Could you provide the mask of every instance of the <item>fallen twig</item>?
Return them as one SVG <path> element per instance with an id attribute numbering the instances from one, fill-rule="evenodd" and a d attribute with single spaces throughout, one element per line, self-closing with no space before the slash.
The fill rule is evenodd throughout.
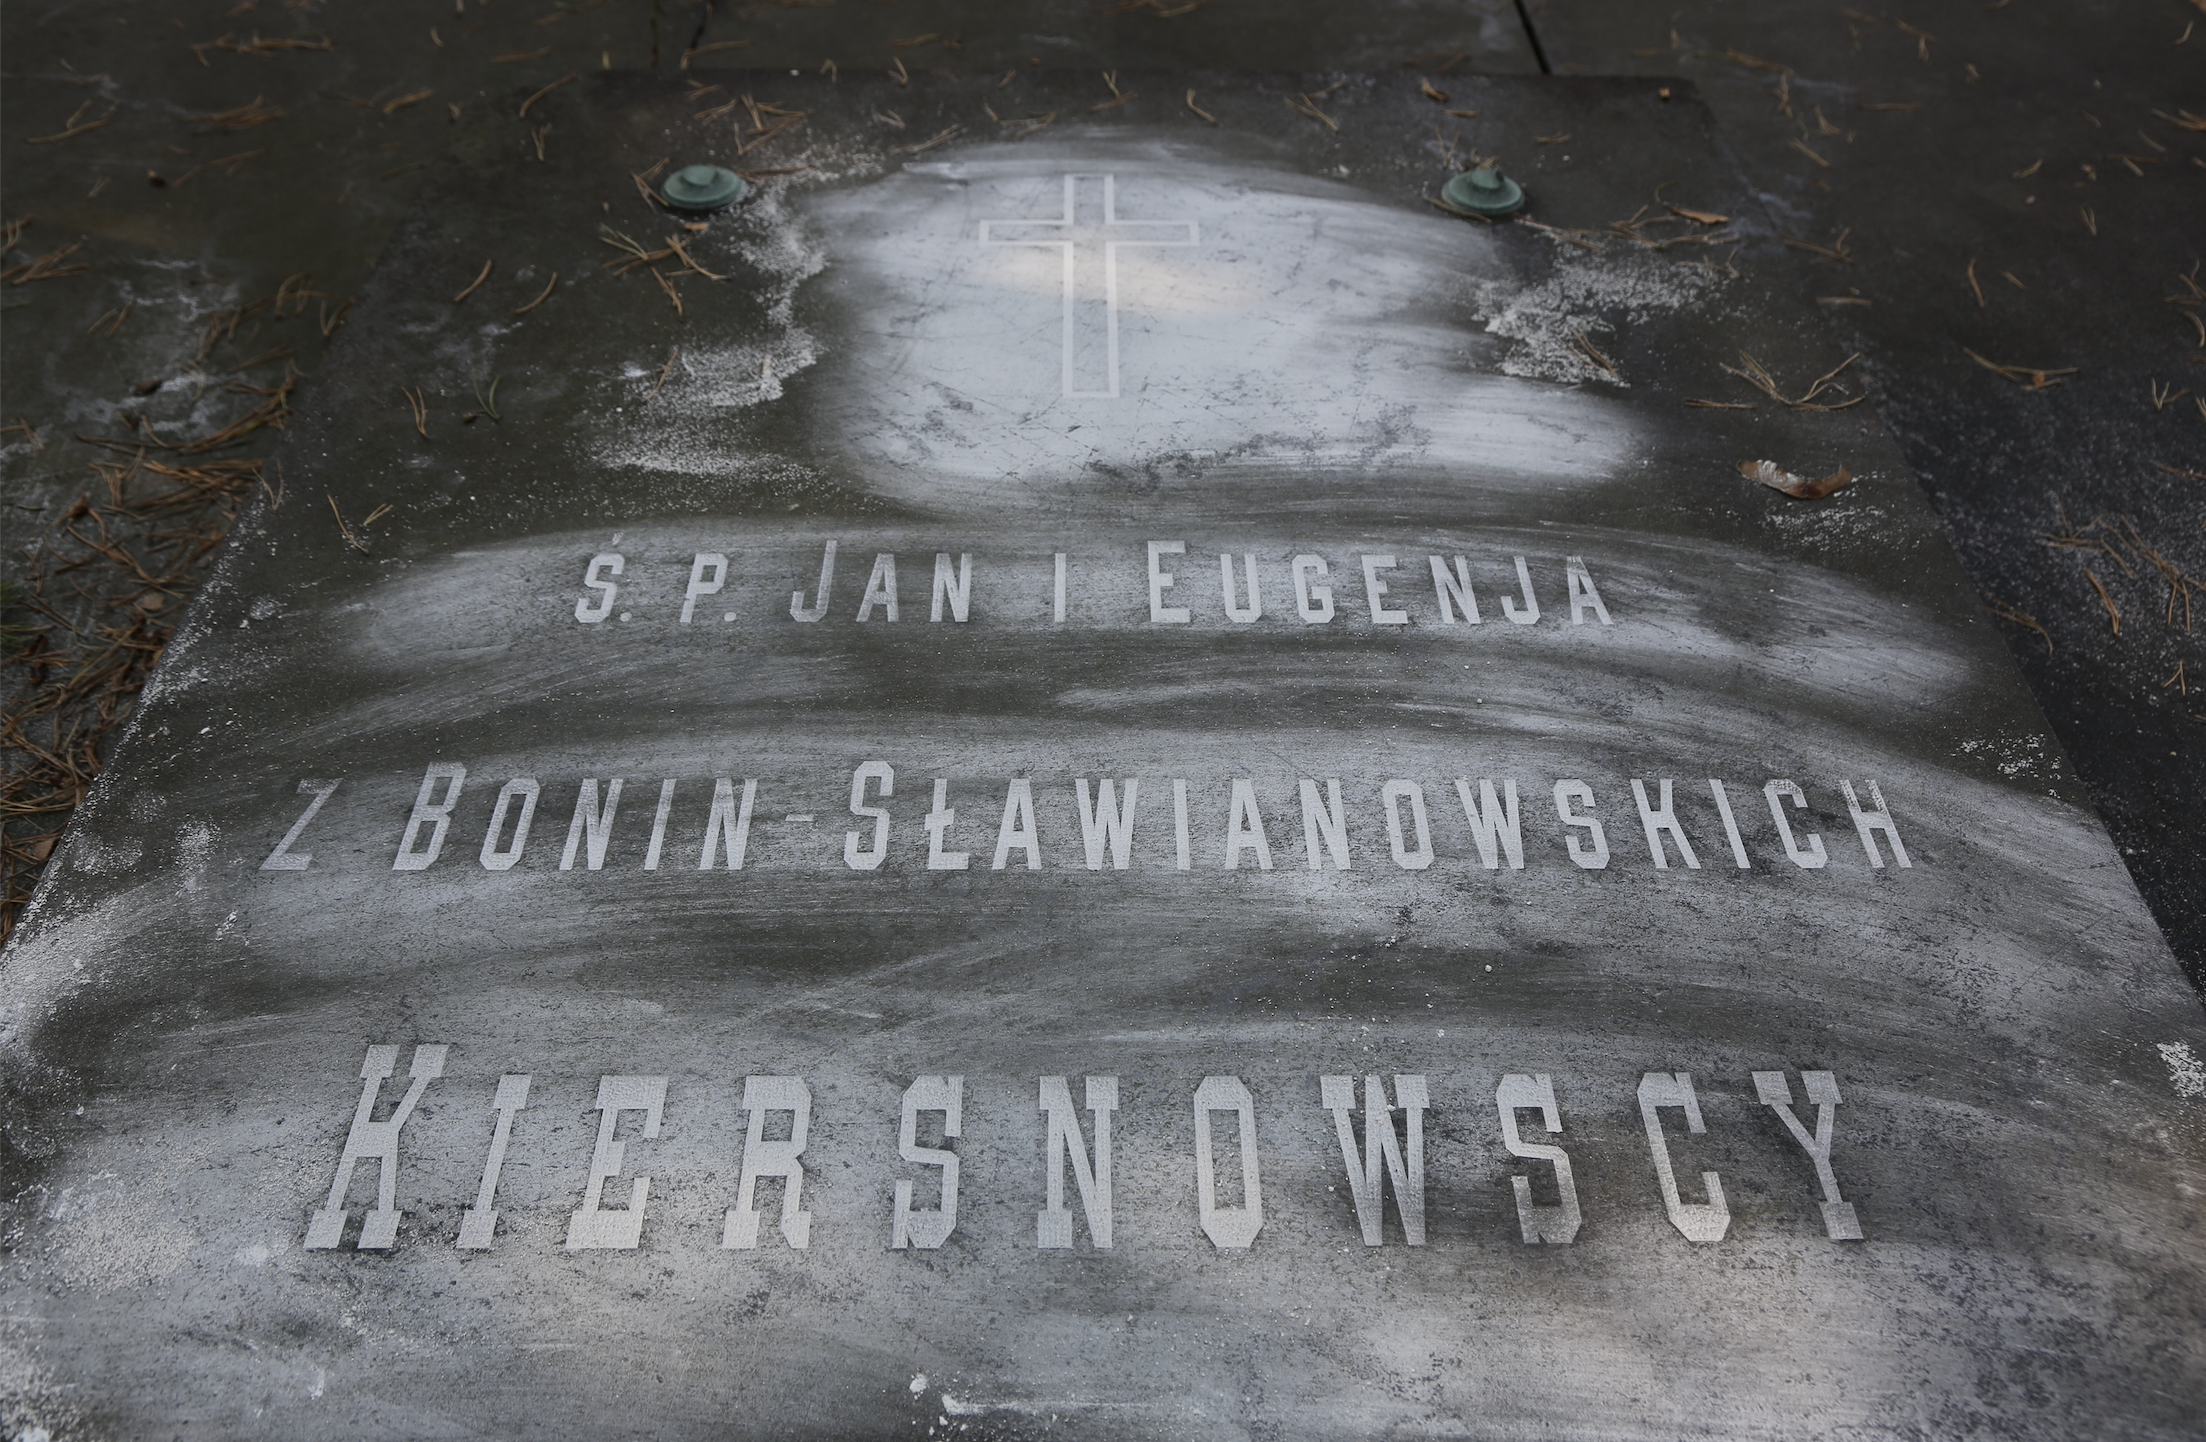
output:
<path id="1" fill-rule="evenodd" d="M 1964 352 L 1983 367 L 2027 389 L 2043 389 L 2062 382 L 2066 377 L 2077 373 L 2079 368 L 2039 368 L 2005 365 L 1993 361 L 1972 349 L 1964 346 Z"/>
<path id="2" fill-rule="evenodd" d="M 559 273 L 554 271 L 542 292 L 529 302 L 513 311 L 512 314 L 517 317 L 528 313 L 542 304 L 551 296 L 559 281 Z"/>
<path id="3" fill-rule="evenodd" d="M 663 388 L 675 365 L 679 355 L 679 345 L 671 347 L 666 361 L 651 392 L 645 398 L 646 403 L 653 401 Z"/>
<path id="4" fill-rule="evenodd" d="M 252 102 L 226 111 L 188 116 L 188 120 L 199 123 L 195 134 L 235 133 L 286 117 L 286 112 L 279 108 L 265 105 L 262 97 L 256 96 Z"/>
<path id="5" fill-rule="evenodd" d="M 361 554 L 369 554 L 369 548 L 354 533 L 345 520 L 333 496 L 326 493 L 326 498 L 345 543 Z"/>
<path id="6" fill-rule="evenodd" d="M 930 150 L 945 143 L 960 133 L 963 126 L 952 124 L 927 140 L 914 145 L 891 147 L 896 153 L 916 154 Z"/>
<path id="7" fill-rule="evenodd" d="M 650 268 L 650 272 L 658 282 L 675 309 L 678 316 L 685 314 L 684 307 L 679 294 L 668 277 L 661 272 L 655 266 Z"/>
<path id="8" fill-rule="evenodd" d="M 1779 236 L 1783 244 L 1819 255 L 1837 262 L 1850 265 L 1854 262 L 1854 255 L 1846 248 L 1846 241 L 1850 234 L 1850 227 L 1840 231 L 1831 246 L 1824 246 L 1801 237 L 1786 234 Z"/>
<path id="9" fill-rule="evenodd" d="M 1336 121 L 1320 109 L 1307 93 L 1286 98 L 1286 103 L 1295 110 L 1326 125 L 1329 129 L 1337 133 L 1340 127 Z"/>
<path id="10" fill-rule="evenodd" d="M 1744 380 L 1769 398 L 1797 411 L 1824 412 L 1844 409 L 1862 403 L 1866 394 L 1835 404 L 1818 404 L 1817 400 L 1859 357 L 1859 353 L 1851 355 L 1817 379 L 1797 398 L 1788 397 L 1779 387 L 1774 377 L 1758 359 L 1742 350 L 1740 354 L 1741 366 L 1721 365 L 1721 369 Z"/>
<path id="11" fill-rule="evenodd" d="M 1558 240 L 1589 251 L 1600 251 L 1605 248 L 1599 241 L 1591 238 L 1595 233 L 1587 230 L 1562 228 L 1535 220 L 1520 213 L 1513 217 L 1516 222 L 1530 227 Z"/>
<path id="12" fill-rule="evenodd" d="M 42 145 L 60 142 L 102 127 L 110 123 L 119 110 L 119 106 L 111 105 L 108 111 L 96 120 L 82 123 L 81 116 L 94 103 L 88 99 L 71 117 L 62 130 L 52 135 L 28 138 L 26 144 Z"/>
<path id="13" fill-rule="evenodd" d="M 2085 574 L 2109 616 L 2113 635 L 2119 637 L 2121 630 L 2121 611 L 2109 594 L 2105 586 L 2091 569 L 2086 566 Z"/>
<path id="14" fill-rule="evenodd" d="M 85 242 L 81 241 L 44 254 L 0 274 L 8 277 L 10 285 L 18 287 L 36 281 L 60 278 L 90 271 L 90 264 L 82 262 L 65 266 L 60 263 L 81 248 Z"/>
<path id="15" fill-rule="evenodd" d="M 229 33 L 213 41 L 196 43 L 190 47 L 202 65 L 206 66 L 205 50 L 216 49 L 244 55 L 265 57 L 282 51 L 305 51 L 328 52 L 334 49 L 333 40 L 326 36 L 315 38 L 301 36 L 265 38 L 255 31 L 249 41 L 239 42 Z"/>
<path id="16" fill-rule="evenodd" d="M 475 279 L 452 298 L 452 304 L 458 304 L 464 301 L 485 283 L 491 274 L 494 267 L 494 259 L 486 259 L 483 267 Z"/>
<path id="17" fill-rule="evenodd" d="M 1613 361 L 1598 348 L 1583 329 L 1573 326 L 1572 332 L 1581 351 L 1594 365 L 1609 375 L 1612 380 L 1621 381 L 1621 377 Z"/>
<path id="18" fill-rule="evenodd" d="M 2016 625 L 2034 632 L 2039 635 L 2044 644 L 2049 657 L 2054 654 L 2054 643 L 2048 631 L 2033 617 L 2005 603 L 1990 593 L 1980 589 L 1979 594 L 1994 614 Z"/>
<path id="19" fill-rule="evenodd" d="M 561 87 L 578 79 L 578 72 L 570 72 L 539 89 L 522 102 L 518 112 L 518 118 L 525 119 L 530 109 L 535 103 Z"/>

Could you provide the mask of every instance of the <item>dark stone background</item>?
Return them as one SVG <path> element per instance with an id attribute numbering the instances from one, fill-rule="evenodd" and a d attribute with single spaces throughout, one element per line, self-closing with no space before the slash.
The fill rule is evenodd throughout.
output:
<path id="1" fill-rule="evenodd" d="M 1852 349 L 1976 583 L 2003 614 L 2014 653 L 2192 980 L 2206 973 L 2206 751 L 2206 653 L 2189 623 L 2190 576 L 2206 575 L 2206 296 L 2196 287 L 2206 221 L 2206 5 L 2175 0 L 1911 0 L 1904 12 L 1720 0 L 1665 7 L 1601 0 L 1293 6 L 1239 0 L 1006 6 L 871 0 L 749 6 L 652 0 L 382 0 L 368 5 L 286 0 L 149 6 L 48 1 L 8 6 L 0 121 L 6 221 L 34 217 L 4 265 L 83 243 L 56 264 L 90 267 L 58 279 L 0 284 L 0 412 L 4 433 L 6 565 L 63 523 L 103 452 L 76 436 L 124 437 L 140 415 L 170 434 L 211 434 L 259 402 L 222 388 L 238 380 L 275 388 L 287 364 L 311 373 L 338 305 L 357 289 L 457 118 L 502 111 L 573 70 L 727 65 L 952 68 L 1424 69 L 1435 77 L 1479 71 L 1679 75 L 1699 85 L 1780 229 L 1800 239 L 1799 278 Z M 205 327 L 218 312 L 268 298 L 301 273 L 314 304 L 258 312 L 209 347 Z M 559 164 L 560 135 L 514 117 L 515 165 Z M 2073 371 L 2033 388 L 1970 359 L 1967 348 L 2002 366 Z M 20 701 L 29 668 L 11 664 L 0 687 Z M 258 455 L 274 438 L 263 430 L 222 455 Z M 276 118 L 209 120 L 257 101 Z M 116 602 L 96 593 L 74 603 L 88 616 Z"/>

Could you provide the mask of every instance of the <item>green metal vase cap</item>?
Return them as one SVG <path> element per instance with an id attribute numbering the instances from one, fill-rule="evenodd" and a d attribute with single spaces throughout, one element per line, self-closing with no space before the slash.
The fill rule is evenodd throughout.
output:
<path id="1" fill-rule="evenodd" d="M 662 195 L 669 207 L 688 212 L 704 212 L 722 208 L 742 198 L 748 189 L 746 182 L 732 171 L 712 165 L 690 165 L 673 173 L 662 186 Z"/>
<path id="2" fill-rule="evenodd" d="M 1522 187 L 1490 164 L 1453 176 L 1444 186 L 1442 196 L 1445 203 L 1458 210 L 1485 217 L 1499 217 L 1514 213 L 1524 206 L 1525 196 Z"/>

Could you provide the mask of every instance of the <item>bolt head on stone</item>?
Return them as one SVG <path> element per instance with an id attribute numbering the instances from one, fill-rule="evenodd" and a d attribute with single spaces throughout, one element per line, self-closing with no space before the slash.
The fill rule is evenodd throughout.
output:
<path id="1" fill-rule="evenodd" d="M 722 167 L 701 164 L 687 166 L 674 172 L 662 185 L 661 196 L 671 208 L 685 212 L 700 213 L 720 209 L 743 198 L 749 187 L 741 177 Z"/>
<path id="2" fill-rule="evenodd" d="M 1501 174 L 1497 168 L 1490 164 L 1452 176 L 1443 188 L 1442 199 L 1448 205 L 1460 211 L 1486 217 L 1506 216 L 1521 209 L 1525 201 L 1524 191 L 1518 183 Z"/>

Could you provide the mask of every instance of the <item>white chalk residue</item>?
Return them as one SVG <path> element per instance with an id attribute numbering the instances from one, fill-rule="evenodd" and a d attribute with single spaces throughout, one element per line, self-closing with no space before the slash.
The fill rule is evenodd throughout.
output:
<path id="1" fill-rule="evenodd" d="M 2169 1068 L 2173 1089 L 2178 1097 L 2187 1099 L 2206 1097 L 2206 1066 L 2187 1042 L 2157 1043 L 2157 1048 Z"/>
<path id="2" fill-rule="evenodd" d="M 2046 775 L 2053 771 L 2044 749 L 2044 738 L 2036 735 L 2025 735 L 2020 737 L 1972 738 L 1958 743 L 1958 750 L 1967 755 L 1981 754 L 1991 759 L 2001 775 L 2011 778 L 2032 773 L 2042 767 Z"/>
<path id="3" fill-rule="evenodd" d="M 121 875 L 133 868 L 143 856 L 143 840 L 134 836 L 119 842 L 106 842 L 90 830 L 79 830 L 70 840 L 70 865 L 73 870 L 93 875 Z"/>
<path id="4" fill-rule="evenodd" d="M 1170 1406 L 1144 1401 L 1108 1401 L 1072 1398 L 1054 1399 L 1046 1402 L 1009 1400 L 987 1400 L 960 1398 L 946 1392 L 940 1394 L 944 1419 L 952 1417 L 980 1417 L 993 1412 L 1030 1416 L 1054 1416 L 1061 1412 L 1121 1410 L 1126 1411 L 1158 1410 L 1160 1406 Z M 1178 1408 L 1197 1416 L 1202 1415 L 1200 1407 Z"/>
<path id="5" fill-rule="evenodd" d="M 179 888 L 184 894 L 200 892 L 212 862 L 218 835 L 212 826 L 200 821 L 193 821 L 181 828 L 178 836 L 176 869 Z"/>
<path id="6" fill-rule="evenodd" d="M 1614 333 L 1616 320 L 1628 325 L 1641 325 L 1658 314 L 1677 311 L 1699 302 L 1716 283 L 1713 272 L 1685 266 L 1647 251 L 1629 250 L 1591 255 L 1573 250 L 1560 252 L 1553 275 L 1525 289 L 1506 282 L 1484 282 L 1478 289 L 1487 332 L 1515 343 L 1499 365 L 1503 374 L 1549 381 L 1629 386 L 1629 377 L 1613 377 L 1595 364 L 1578 339 L 1577 331 L 1596 339 Z"/>
<path id="7" fill-rule="evenodd" d="M 700 238 L 772 276 L 765 325 L 684 347 L 679 374 L 645 413 L 633 407 L 593 440 L 601 465 L 741 477 L 771 463 L 737 421 L 807 369 L 808 463 L 879 495 L 1018 506 L 1054 498 L 1067 480 L 1254 480 L 1281 468 L 1330 470 L 1373 481 L 1398 472 L 1463 473 L 1484 488 L 1583 486 L 1610 477 L 1637 452 L 1641 425 L 1610 399 L 1542 382 L 1584 376 L 1537 365 L 1497 366 L 1498 347 L 1478 326 L 1545 356 L 1597 307 L 1622 320 L 1687 304 L 1706 283 L 1681 268 L 1605 254 L 1516 298 L 1524 283 L 1489 232 L 1441 217 L 1411 214 L 1351 184 L 1158 141 L 1074 132 L 1051 146 L 979 147 L 952 162 L 910 164 L 863 185 L 772 187 L 737 220 Z M 1083 177 L 1075 253 L 1077 307 L 1067 321 L 1065 253 L 1049 244 L 981 243 L 983 222 L 1020 222 L 1019 235 L 1063 210 L 1067 176 Z M 1175 222 L 1197 242 L 1119 246 L 1114 300 L 1105 298 L 1101 180 L 1111 176 L 1118 224 Z M 657 360 L 632 357 L 622 374 L 639 399 L 657 382 Z M 1108 395 L 1102 335 L 1115 312 L 1118 394 Z M 1063 385 L 1067 328 L 1078 338 L 1076 395 Z"/>
<path id="8" fill-rule="evenodd" d="M 707 269 L 732 269 L 737 259 L 768 280 L 756 299 L 765 308 L 764 327 L 743 340 L 705 341 L 684 346 L 664 389 L 657 386 L 661 367 L 632 361 L 621 370 L 636 401 L 657 389 L 649 418 L 603 428 L 595 442 L 600 464 L 692 475 L 724 475 L 738 467 L 725 421 L 732 414 L 782 397 L 786 381 L 815 364 L 822 353 L 813 333 L 794 319 L 799 287 L 825 269 L 829 259 L 823 241 L 792 208 L 787 186 L 768 185 L 729 222 L 693 239 L 690 247 Z"/>
<path id="9" fill-rule="evenodd" d="M 46 1257 L 52 1272 L 72 1286 L 102 1292 L 146 1286 L 172 1275 L 190 1260 L 198 1239 L 178 1221 L 174 1191 L 195 1162 L 204 1162 L 206 1153 L 222 1144 L 210 1138 L 197 1138 L 189 1145 L 179 1167 L 145 1187 L 65 1187 L 43 1215 L 51 1245 Z M 101 1183 L 115 1183 L 112 1172 L 93 1179 Z"/>

